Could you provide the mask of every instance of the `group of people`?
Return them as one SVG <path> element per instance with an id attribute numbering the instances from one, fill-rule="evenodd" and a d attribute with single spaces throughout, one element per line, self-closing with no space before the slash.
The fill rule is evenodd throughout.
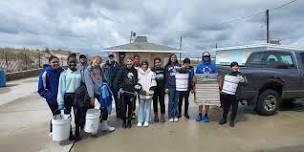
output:
<path id="1" fill-rule="evenodd" d="M 140 62 L 140 56 L 127 57 L 125 64 L 120 64 L 114 59 L 114 55 L 110 54 L 108 60 L 103 63 L 101 56 L 94 56 L 89 63 L 86 55 L 80 55 L 78 59 L 75 53 L 70 54 L 67 58 L 67 63 L 68 67 L 64 70 L 59 64 L 59 59 L 55 56 L 49 57 L 49 64 L 44 65 L 44 71 L 39 75 L 38 88 L 38 92 L 47 102 L 54 116 L 62 111 L 70 115 L 72 108 L 75 116 L 75 131 L 70 133 L 70 139 L 80 139 L 80 131 L 84 128 L 85 116 L 87 109 L 94 108 L 96 98 L 100 104 L 99 108 L 101 113 L 100 119 L 102 131 L 115 131 L 114 127 L 109 126 L 107 119 L 111 111 L 111 103 L 106 104 L 104 95 L 104 91 L 108 91 L 115 102 L 116 116 L 121 119 L 123 128 L 132 128 L 132 119 L 137 119 L 137 127 L 147 127 L 153 122 L 166 122 L 165 114 L 166 110 L 165 105 L 165 94 L 168 94 L 168 118 L 169 122 L 176 122 L 182 117 L 182 108 L 184 103 L 184 118 L 189 119 L 188 109 L 189 105 L 189 95 L 195 91 L 195 75 L 206 73 L 217 73 L 217 68 L 211 61 L 211 55 L 206 51 L 202 56 L 202 61 L 195 68 L 191 66 L 191 62 L 189 58 L 185 58 L 180 65 L 175 54 L 171 54 L 165 67 L 163 67 L 162 58 L 156 57 L 153 61 L 154 65 L 150 66 L 148 61 L 144 60 Z M 233 128 L 237 111 L 238 102 L 236 90 L 230 91 L 225 90 L 225 76 L 220 79 L 221 101 L 223 110 L 224 108 L 223 116 L 219 123 L 222 125 L 226 123 L 229 110 L 232 105 L 232 113 L 230 119 L 230 126 Z M 209 105 L 200 105 L 195 120 L 200 121 L 209 122 L 208 113 Z M 231 72 L 227 75 L 238 76 L 239 80 L 236 84 L 245 82 L 239 70 L 237 62 L 231 63 Z M 185 80 L 177 75 L 181 73 L 187 76 Z M 50 123 L 50 135 L 52 132 L 52 123 Z M 178 85 L 183 81 L 186 85 Z M 152 104 L 154 114 L 152 117 Z M 105 90 L 100 88 L 110 88 Z M 102 87 L 105 85 L 109 87 Z"/>

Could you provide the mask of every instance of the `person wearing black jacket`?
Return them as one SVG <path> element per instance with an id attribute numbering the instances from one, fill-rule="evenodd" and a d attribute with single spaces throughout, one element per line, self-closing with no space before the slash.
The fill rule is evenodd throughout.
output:
<path id="1" fill-rule="evenodd" d="M 223 115 L 221 120 L 219 122 L 220 125 L 222 125 L 226 123 L 227 122 L 227 118 L 230 108 L 231 107 L 232 107 L 232 111 L 230 115 L 230 120 L 229 125 L 232 127 L 234 127 L 235 123 L 235 119 L 237 114 L 239 100 L 237 99 L 237 95 L 240 90 L 238 88 L 242 85 L 246 84 L 247 82 L 246 78 L 244 77 L 243 76 L 241 72 L 239 72 L 239 66 L 237 62 L 233 62 L 230 64 L 231 70 L 231 72 L 223 77 L 221 80 L 220 84 L 221 95 L 220 97 L 222 106 L 224 111 L 223 110 Z"/>
<path id="2" fill-rule="evenodd" d="M 137 70 L 134 68 L 133 63 L 133 58 L 130 58 L 130 56 L 127 60 L 127 64 L 120 69 L 115 79 L 114 84 L 120 88 L 119 91 L 118 95 L 121 99 L 122 105 L 122 116 L 123 122 L 122 126 L 125 128 L 131 128 L 132 124 L 131 123 L 132 117 L 133 107 L 135 100 L 136 96 L 134 86 L 137 84 L 138 80 Z M 128 117 L 128 121 L 127 119 Z"/>
<path id="3" fill-rule="evenodd" d="M 158 108 L 158 102 L 160 105 L 160 113 L 161 111 L 160 120 L 161 122 L 165 122 L 165 104 L 164 100 L 165 94 L 165 84 L 164 77 L 165 69 L 161 67 L 161 59 L 159 58 L 155 58 L 154 61 L 154 68 L 152 68 L 152 70 L 156 75 L 156 80 L 157 84 L 156 88 L 154 92 L 153 99 L 154 119 L 155 123 L 159 121 Z"/>

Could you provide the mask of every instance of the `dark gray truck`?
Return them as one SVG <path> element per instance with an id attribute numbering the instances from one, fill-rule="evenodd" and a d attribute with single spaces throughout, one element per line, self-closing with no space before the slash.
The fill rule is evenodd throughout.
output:
<path id="1" fill-rule="evenodd" d="M 242 86 L 241 90 L 240 99 L 247 101 L 248 105 L 253 105 L 258 113 L 262 115 L 272 115 L 277 111 L 282 100 L 290 101 L 295 99 L 304 97 L 304 51 L 282 50 L 267 50 L 263 51 L 253 51 L 249 53 L 247 59 L 241 59 L 246 62 L 242 65 L 240 65 L 240 72 L 242 72 L 248 80 L 248 84 L 246 86 Z M 228 64 L 224 65 L 217 65 L 218 67 L 219 74 L 222 75 L 230 71 L 229 68 L 230 68 Z M 236 56 L 239 54 L 235 54 Z"/>

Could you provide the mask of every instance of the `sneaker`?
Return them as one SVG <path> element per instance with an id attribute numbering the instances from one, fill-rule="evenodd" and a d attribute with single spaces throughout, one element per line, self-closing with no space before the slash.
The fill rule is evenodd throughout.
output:
<path id="1" fill-rule="evenodd" d="M 203 120 L 203 118 L 201 114 L 197 114 L 196 117 L 196 121 L 199 122 Z"/>
<path id="2" fill-rule="evenodd" d="M 227 122 L 226 119 L 222 118 L 219 122 L 220 125 L 223 125 Z"/>
<path id="3" fill-rule="evenodd" d="M 171 118 L 170 117 L 169 122 L 174 122 L 174 120 L 175 119 Z"/>
<path id="4" fill-rule="evenodd" d="M 147 122 L 144 122 L 143 126 L 146 127 L 150 126 L 148 125 L 150 124 L 146 121 Z"/>
<path id="5" fill-rule="evenodd" d="M 115 130 L 115 128 L 108 125 L 107 120 L 103 120 L 101 124 L 101 129 L 102 131 L 106 131 L 111 132 Z"/>
<path id="6" fill-rule="evenodd" d="M 190 119 L 189 115 L 187 114 L 184 115 L 186 119 Z"/>
<path id="7" fill-rule="evenodd" d="M 174 119 L 174 122 L 178 122 L 178 118 L 176 116 Z"/>
<path id="8" fill-rule="evenodd" d="M 137 127 L 142 127 L 142 123 L 138 122 L 137 125 Z"/>
<path id="9" fill-rule="evenodd" d="M 209 122 L 209 118 L 206 114 L 203 118 L 203 120 L 206 124 L 207 123 Z"/>
<path id="10" fill-rule="evenodd" d="M 229 125 L 230 127 L 234 127 L 235 125 L 234 121 L 230 121 Z"/>

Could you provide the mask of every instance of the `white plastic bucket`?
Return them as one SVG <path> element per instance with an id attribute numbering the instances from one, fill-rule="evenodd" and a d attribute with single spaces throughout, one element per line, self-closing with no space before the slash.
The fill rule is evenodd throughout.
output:
<path id="1" fill-rule="evenodd" d="M 65 115 L 59 114 L 54 116 L 53 115 L 52 124 L 52 137 L 53 141 L 64 141 L 68 139 L 70 134 L 70 132 L 71 116 L 68 114 L 63 114 Z"/>
<path id="2" fill-rule="evenodd" d="M 100 110 L 96 109 L 89 109 L 88 111 L 87 109 L 86 115 L 86 119 L 84 131 L 88 133 L 97 134 L 98 129 L 99 125 Z"/>

